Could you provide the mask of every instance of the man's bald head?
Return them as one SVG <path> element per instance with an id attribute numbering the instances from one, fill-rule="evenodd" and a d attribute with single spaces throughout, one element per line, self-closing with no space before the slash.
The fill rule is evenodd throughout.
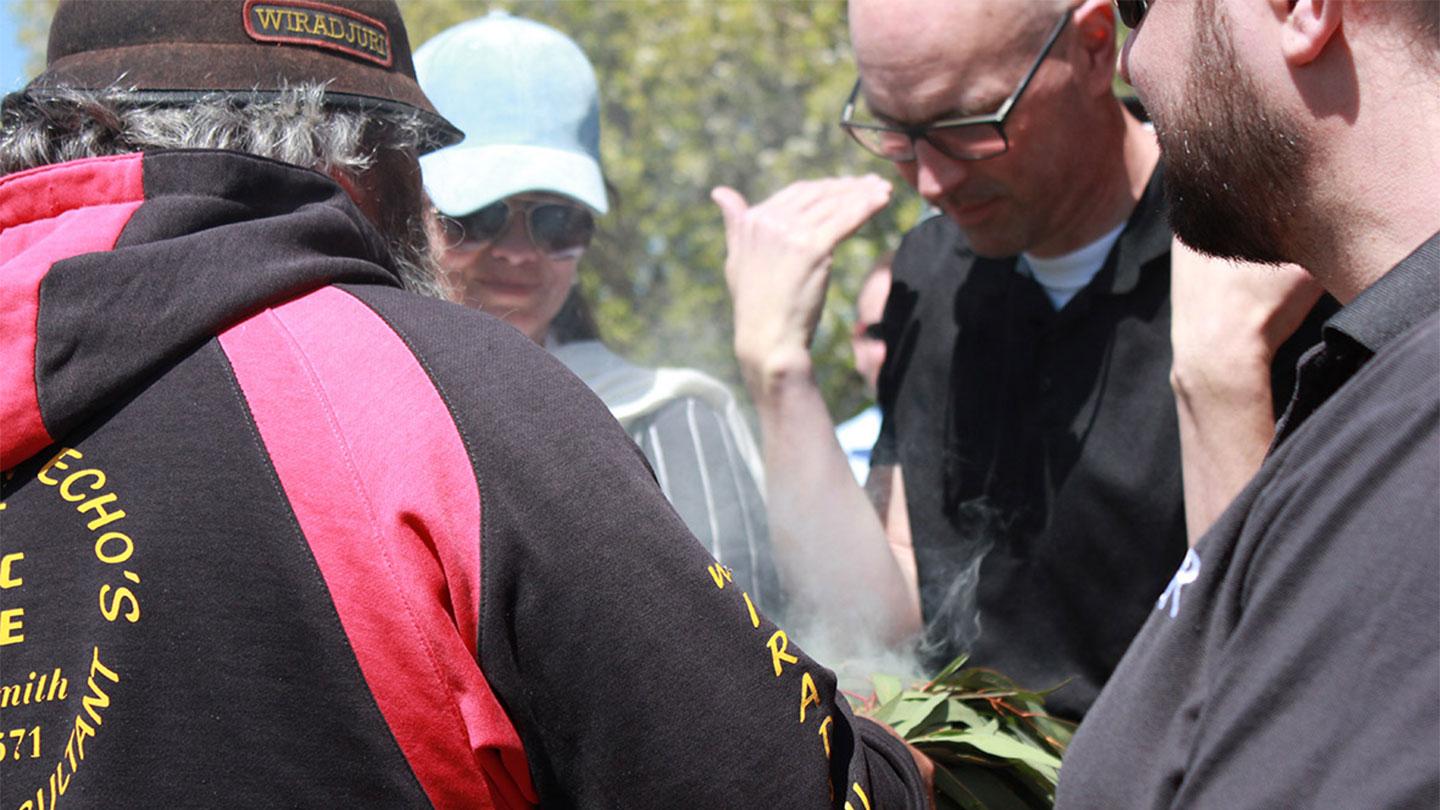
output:
<path id="1" fill-rule="evenodd" d="M 1023 64 L 1051 26 L 1069 4 L 1069 0 L 1031 0 L 1015 3 L 996 3 L 989 0 L 849 0 L 849 15 L 852 43 L 859 69 L 867 84 L 878 89 L 893 84 L 915 85 L 915 80 L 938 74 L 989 74 L 997 67 Z"/>
<path id="2" fill-rule="evenodd" d="M 1115 213 L 1134 204 L 1125 151 L 1131 124 L 1113 94 L 1116 33 L 1111 0 L 1027 0 L 1003 4 L 988 0 L 850 0 L 850 27 L 860 78 L 852 120 L 871 131 L 885 127 L 910 139 L 913 149 L 893 164 L 909 184 L 965 231 L 971 247 L 982 255 L 1006 256 L 1025 251 L 1055 256 L 1074 249 L 1110 229 Z M 1004 150 L 979 158 L 954 155 L 931 138 L 936 124 L 950 129 L 949 137 L 1003 138 Z M 957 120 L 977 118 L 955 130 Z"/>
<path id="3" fill-rule="evenodd" d="M 858 60 L 863 66 L 873 57 L 880 63 L 903 57 L 921 60 L 950 52 L 954 49 L 987 45 L 996 50 L 1022 44 L 1035 37 L 1033 32 L 1043 32 L 1069 4 L 1068 0 L 1028 0 L 1016 3 L 997 3 L 984 0 L 849 0 L 849 16 L 852 40 Z"/>

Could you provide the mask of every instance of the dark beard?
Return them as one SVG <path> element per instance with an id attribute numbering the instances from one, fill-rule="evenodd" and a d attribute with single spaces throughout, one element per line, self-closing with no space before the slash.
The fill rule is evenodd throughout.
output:
<path id="1" fill-rule="evenodd" d="M 1165 186 L 1173 232 L 1196 250 L 1219 257 L 1275 264 L 1293 261 L 1293 252 L 1287 249 L 1288 236 L 1303 228 L 1300 211 L 1309 165 L 1307 144 L 1292 123 L 1266 110 L 1252 81 L 1236 67 L 1236 56 L 1227 19 L 1211 0 L 1198 0 L 1194 5 L 1197 58 L 1179 102 L 1166 114 L 1153 116 L 1165 163 Z"/>

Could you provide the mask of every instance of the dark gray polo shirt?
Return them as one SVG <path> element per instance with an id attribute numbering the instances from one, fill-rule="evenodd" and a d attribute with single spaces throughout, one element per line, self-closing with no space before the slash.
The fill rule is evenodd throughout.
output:
<path id="1" fill-rule="evenodd" d="M 1253 480 L 1187 556 L 1084 723 L 1062 766 L 1058 806 L 1068 808 L 1252 807 L 1429 808 L 1440 806 L 1440 314 L 1440 240 L 1438 233 L 1326 323 L 1323 345 L 1303 360 L 1295 397 L 1271 453 Z"/>

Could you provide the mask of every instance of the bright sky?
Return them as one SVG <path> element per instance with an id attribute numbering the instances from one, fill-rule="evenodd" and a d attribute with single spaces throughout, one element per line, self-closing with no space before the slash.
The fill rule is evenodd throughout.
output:
<path id="1" fill-rule="evenodd" d="M 18 10 L 18 0 L 0 0 L 0 93 L 8 93 L 22 86 L 28 78 L 24 71 L 26 53 L 16 39 L 18 25 L 15 19 L 15 14 Z"/>

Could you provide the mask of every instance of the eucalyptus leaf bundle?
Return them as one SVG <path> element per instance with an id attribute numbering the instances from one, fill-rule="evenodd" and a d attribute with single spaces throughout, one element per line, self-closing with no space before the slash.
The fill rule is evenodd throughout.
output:
<path id="1" fill-rule="evenodd" d="M 898 677 L 874 675 L 875 696 L 856 707 L 858 712 L 891 726 L 901 737 L 936 762 L 935 783 L 938 807 L 972 810 L 1028 810 L 1053 807 L 1061 758 L 1074 732 L 1074 724 L 1050 716 L 1044 709 L 1044 698 L 1052 689 L 1042 692 L 1023 690 L 1008 678 L 992 670 L 965 667 L 965 655 L 953 660 L 929 683 L 907 690 Z"/>

